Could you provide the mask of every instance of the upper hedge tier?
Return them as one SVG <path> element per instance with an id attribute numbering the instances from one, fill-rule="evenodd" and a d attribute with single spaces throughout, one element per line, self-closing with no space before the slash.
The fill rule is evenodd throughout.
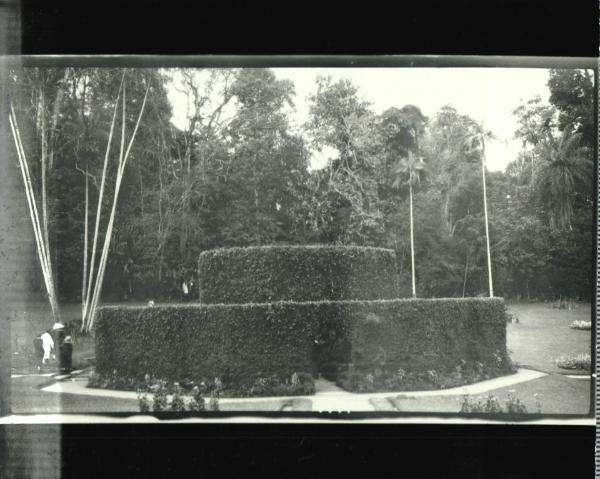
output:
<path id="1" fill-rule="evenodd" d="M 220 249 L 205 251 L 199 257 L 200 301 L 204 303 L 238 304 L 243 303 L 263 303 L 280 301 L 360 300 L 393 299 L 399 297 L 399 291 L 395 252 L 388 249 L 368 247 L 315 245 L 311 246 L 272 246 Z"/>

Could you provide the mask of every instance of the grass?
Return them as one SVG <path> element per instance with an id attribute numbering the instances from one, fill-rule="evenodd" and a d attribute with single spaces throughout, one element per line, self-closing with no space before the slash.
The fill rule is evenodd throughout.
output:
<path id="1" fill-rule="evenodd" d="M 519 323 L 507 323 L 507 344 L 511 358 L 516 365 L 551 373 L 567 373 L 556 365 L 555 359 L 564 356 L 584 354 L 590 354 L 592 346 L 592 336 L 589 330 L 570 329 L 570 325 L 575 321 L 590 321 L 591 315 L 591 304 L 578 304 L 578 308 L 573 310 L 566 310 L 552 309 L 552 304 L 534 303 L 532 304 L 509 304 L 509 312 L 519 317 Z"/>
<path id="2" fill-rule="evenodd" d="M 481 395 L 471 397 L 471 401 L 485 401 L 489 393 L 498 398 L 501 404 L 505 404 L 511 395 L 518 398 L 525 406 L 528 413 L 538 413 L 538 401 L 543 414 L 561 414 L 584 415 L 588 414 L 590 407 L 591 381 L 586 379 L 574 379 L 561 375 L 549 375 L 538 379 L 493 390 Z M 428 413 L 459 413 L 464 400 L 463 396 L 457 395 L 451 396 L 413 397 L 400 395 L 370 400 L 377 411 L 394 411 Z"/>

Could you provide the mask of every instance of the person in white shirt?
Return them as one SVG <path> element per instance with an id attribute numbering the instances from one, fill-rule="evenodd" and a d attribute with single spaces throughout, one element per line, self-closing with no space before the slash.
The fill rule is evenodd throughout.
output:
<path id="1" fill-rule="evenodd" d="M 54 342 L 52 337 L 49 331 L 47 331 L 41 335 L 42 343 L 44 353 L 42 361 L 42 364 L 46 364 L 50 360 L 51 354 L 54 348 Z"/>

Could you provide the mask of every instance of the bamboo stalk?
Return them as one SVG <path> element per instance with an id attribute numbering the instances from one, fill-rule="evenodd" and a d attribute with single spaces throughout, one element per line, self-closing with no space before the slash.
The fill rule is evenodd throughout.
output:
<path id="1" fill-rule="evenodd" d="M 116 118 L 116 115 L 118 107 L 118 102 L 123 84 L 125 73 L 123 74 L 119 88 L 112 119 L 105 155 L 99 196 L 96 215 L 91 257 L 87 285 L 86 297 L 83 308 L 82 323 L 82 327 L 87 322 L 88 310 L 88 306 L 90 303 L 90 298 L 95 262 L 96 251 L 98 236 L 99 226 L 101 215 L 101 210 L 105 184 L 108 162 Z"/>
<path id="2" fill-rule="evenodd" d="M 58 305 L 56 299 L 53 282 L 51 280 L 51 271 L 49 268 L 48 253 L 45 246 L 43 237 L 32 183 L 27 161 L 20 134 L 13 106 L 11 104 L 11 110 L 9 113 L 9 121 L 14 139 L 24 184 L 28 205 L 36 242 L 36 248 L 52 312 L 54 319 L 58 318 Z"/>
<path id="3" fill-rule="evenodd" d="M 488 278 L 489 282 L 489 296 L 492 297 L 494 296 L 493 291 L 492 272 L 491 265 L 491 258 L 489 238 L 488 216 L 487 201 L 485 168 L 486 170 L 485 140 L 483 136 L 483 128 L 481 128 L 482 154 L 482 171 L 483 193 L 484 206 L 485 226 L 486 237 L 487 253 Z"/>
<path id="4" fill-rule="evenodd" d="M 126 84 L 123 85 L 122 106 L 122 121 L 121 136 L 117 174 L 113 199 L 113 206 L 109 217 L 109 221 L 105 235 L 101 256 L 92 296 L 88 326 L 88 330 L 92 327 L 96 309 L 99 298 L 101 287 L 99 287 L 103 280 L 105 269 L 106 259 L 108 252 L 108 247 L 112 233 L 116 200 L 120 188 L 121 174 L 121 167 L 123 160 L 125 139 L 126 117 Z"/>
<path id="5" fill-rule="evenodd" d="M 46 258 L 47 254 L 44 243 L 42 240 L 42 232 L 39 220 L 39 214 L 37 208 L 37 203 L 35 197 L 33 185 L 29 171 L 28 164 L 20 135 L 20 132 L 14 111 L 12 108 L 12 121 L 14 125 L 14 129 L 13 133 L 16 133 L 16 144 L 25 184 L 27 195 L 31 202 L 32 214 L 35 218 L 34 225 L 34 232 L 40 240 L 40 251 L 43 257 L 44 264 L 42 266 L 47 272 L 47 263 Z"/>
<path id="6" fill-rule="evenodd" d="M 110 215 L 98 272 L 94 288 L 94 292 L 88 318 L 87 329 L 90 330 L 93 326 L 96 311 L 102 288 L 108 254 L 112 237 L 112 232 L 118 199 L 124 171 L 129 155 L 132 146 L 138 130 L 144 110 L 149 90 L 149 85 L 146 90 L 142 105 L 127 149 L 124 155 L 122 154 L 125 134 L 125 122 L 126 118 L 125 111 L 125 87 L 123 97 L 123 120 L 120 159 L 115 188 L 112 207 Z"/>
<path id="7" fill-rule="evenodd" d="M 87 283 L 88 243 L 88 224 L 89 214 L 88 210 L 89 200 L 89 186 L 88 167 L 88 163 L 86 159 L 85 182 L 85 201 L 84 224 L 84 241 L 83 264 L 83 268 L 82 289 L 81 293 L 82 305 L 82 325 L 83 323 L 83 319 L 85 315 L 85 299 L 87 287 Z"/>
<path id="8" fill-rule="evenodd" d="M 17 126 L 13 123 L 13 119 L 12 115 L 9 115 L 9 120 L 18 155 L 19 163 L 27 198 L 28 205 L 36 242 L 36 248 L 39 257 L 46 288 L 49 289 L 49 283 L 47 282 L 46 263 L 42 246 L 39 226 L 39 218 L 36 216 L 34 208 L 34 199 L 31 198 L 31 189 L 29 177 L 26 174 L 21 151 L 16 131 Z"/>
<path id="9" fill-rule="evenodd" d="M 411 262 L 412 284 L 412 297 L 416 299 L 415 269 L 414 252 L 414 243 L 413 220 L 413 205 L 412 182 L 409 178 L 409 184 L 410 218 L 410 229 L 411 251 Z"/>
<path id="10" fill-rule="evenodd" d="M 41 179 L 42 201 L 42 231 L 46 254 L 47 268 L 51 285 L 52 296 L 50 300 L 54 302 L 53 309 L 53 316 L 54 322 L 60 322 L 60 314 L 55 293 L 56 293 L 50 248 L 49 237 L 48 215 L 47 182 L 47 169 L 48 143 L 46 127 L 46 106 L 44 89 L 40 86 L 41 124 Z"/>

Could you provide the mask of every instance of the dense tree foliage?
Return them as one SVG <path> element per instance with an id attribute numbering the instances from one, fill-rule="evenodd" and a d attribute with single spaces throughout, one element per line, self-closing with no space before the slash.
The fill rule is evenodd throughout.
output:
<path id="1" fill-rule="evenodd" d="M 309 101 L 309 120 L 296 129 L 290 117 L 295 101 L 294 85 L 267 69 L 145 70 L 126 70 L 128 97 L 126 130 L 133 129 L 144 93 L 149 86 L 148 102 L 123 180 L 104 288 L 104 300 L 179 299 L 183 280 L 192 288 L 188 297 L 195 298 L 197 259 L 202 251 L 221 246 L 327 243 L 384 246 L 396 250 L 403 294 L 411 296 L 411 235 L 410 206 L 412 201 L 415 282 L 418 296 L 473 296 L 488 293 L 481 163 L 484 148 L 482 130 L 474 120 L 447 105 L 427 119 L 416 105 L 392 105 L 379 115 L 350 81 L 319 77 Z M 529 298 L 590 297 L 593 283 L 593 200 L 594 84 L 590 72 L 575 70 L 551 70 L 549 76 L 550 102 L 534 97 L 515 110 L 516 135 L 522 142 L 522 152 L 503 172 L 486 172 L 492 266 L 496 296 Z M 100 68 L 21 69 L 10 74 L 10 91 L 23 129 L 37 189 L 45 188 L 53 265 L 60 298 L 66 302 L 80 299 L 84 249 L 85 177 L 89 180 L 91 205 L 96 203 L 107 136 L 123 70 Z M 171 122 L 172 108 L 166 92 L 175 85 L 189 100 L 185 127 L 179 129 Z M 323 169 L 310 169 L 311 152 L 333 151 Z M 108 208 L 115 178 L 109 174 L 105 201 Z M 114 167 L 117 152 L 109 157 Z"/>

